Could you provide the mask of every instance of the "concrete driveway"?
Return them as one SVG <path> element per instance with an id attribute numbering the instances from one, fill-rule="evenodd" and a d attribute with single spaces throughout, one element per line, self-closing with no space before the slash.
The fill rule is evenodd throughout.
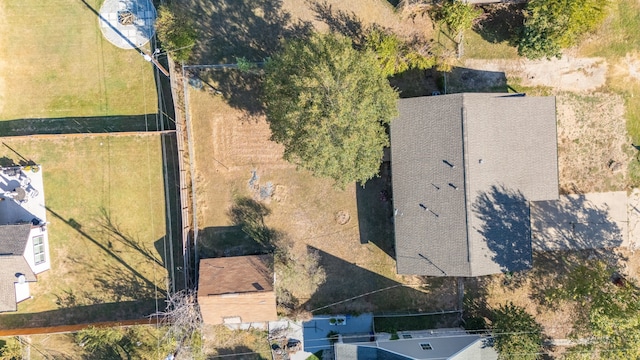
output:
<path id="1" fill-rule="evenodd" d="M 599 248 L 628 247 L 634 242 L 630 238 L 630 217 L 634 218 L 634 224 L 640 220 L 640 204 L 634 212 L 630 213 L 629 199 L 626 192 L 589 193 L 582 195 L 563 195 L 556 201 L 531 202 L 532 246 L 534 251 L 573 250 L 581 250 Z M 640 193 L 638 193 L 635 203 L 640 203 Z"/>

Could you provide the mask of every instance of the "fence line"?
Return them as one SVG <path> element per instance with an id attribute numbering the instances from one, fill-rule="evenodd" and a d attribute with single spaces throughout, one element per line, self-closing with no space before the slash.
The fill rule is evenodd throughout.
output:
<path id="1" fill-rule="evenodd" d="M 183 260 L 183 271 L 185 279 L 185 285 L 188 289 L 190 282 L 188 278 L 191 266 L 190 262 L 189 241 L 190 232 L 192 228 L 190 213 L 191 206 L 190 201 L 196 201 L 189 197 L 189 187 L 193 187 L 192 178 L 187 178 L 192 165 L 191 152 L 185 152 L 185 138 L 188 142 L 188 127 L 187 129 L 188 108 L 182 95 L 182 84 L 184 80 L 176 70 L 174 62 L 169 59 L 169 66 L 171 90 L 174 101 L 175 121 L 176 122 L 179 180 L 182 230 L 181 228 Z"/>
<path id="2" fill-rule="evenodd" d="M 185 117 L 184 115 L 188 150 L 189 167 L 191 178 L 191 192 L 192 220 L 194 256 L 194 266 L 198 265 L 199 258 L 198 249 L 198 227 L 197 210 L 196 208 L 197 204 L 195 180 L 195 163 L 194 165 L 195 155 L 193 147 L 192 130 L 190 121 L 188 89 L 187 85 L 186 72 L 183 63 L 182 65 L 182 81 L 184 96 Z M 194 269 L 195 275 L 194 280 L 197 285 L 198 277 L 198 269 Z"/>
<path id="3" fill-rule="evenodd" d="M 382 318 L 405 317 L 429 316 L 438 315 L 449 314 L 460 313 L 464 312 L 461 310 L 445 310 L 441 311 L 435 312 L 422 313 L 418 313 L 398 314 L 378 314 L 374 313 L 374 317 Z"/>
<path id="4" fill-rule="evenodd" d="M 54 134 L 41 134 L 21 135 L 1 137 L 1 138 L 6 139 L 60 139 L 61 137 L 76 138 L 106 137 L 117 136 L 153 136 L 157 135 L 174 133 L 176 130 L 161 130 L 157 131 L 144 131 L 122 132 L 91 133 L 76 133 Z"/>
<path id="5" fill-rule="evenodd" d="M 0 337 L 18 336 L 47 334 L 70 333 L 79 331 L 89 327 L 114 327 L 118 326 L 123 327 L 138 325 L 156 325 L 156 317 L 148 317 L 150 318 L 117 321 L 101 322 L 90 323 L 71 325 L 61 325 L 46 327 L 19 328 L 17 329 L 0 329 Z"/>

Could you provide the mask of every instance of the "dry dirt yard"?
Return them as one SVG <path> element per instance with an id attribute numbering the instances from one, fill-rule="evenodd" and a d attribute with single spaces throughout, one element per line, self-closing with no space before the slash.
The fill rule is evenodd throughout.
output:
<path id="1" fill-rule="evenodd" d="M 628 175 L 627 170 L 634 153 L 630 140 L 626 133 L 626 121 L 624 115 L 624 101 L 620 95 L 608 93 L 600 93 L 596 92 L 588 94 L 562 92 L 557 95 L 558 145 L 558 152 L 560 188 L 563 193 L 580 193 L 624 190 L 628 189 Z"/>
<path id="2" fill-rule="evenodd" d="M 394 7 L 386 0 L 353 0 L 349 1 L 331 0 L 283 0 L 283 9 L 287 11 L 295 18 L 305 21 L 310 21 L 317 30 L 321 31 L 325 31 L 329 28 L 327 24 L 318 13 L 314 11 L 314 4 L 326 5 L 334 14 L 342 13 L 361 20 L 364 25 L 377 24 L 392 29 L 395 33 L 407 36 L 411 36 L 415 35 L 430 38 L 433 32 L 433 25 L 431 20 L 427 15 L 408 18 L 395 11 Z"/>
<path id="3" fill-rule="evenodd" d="M 232 108 L 220 97 L 201 90 L 190 90 L 189 95 L 196 157 L 195 162 L 196 169 L 199 239 L 203 256 L 219 256 L 240 255 L 255 248 L 240 245 L 250 242 L 232 221 L 229 211 L 239 197 L 249 197 L 265 205 L 272 213 L 264 218 L 266 226 L 284 234 L 294 241 L 294 253 L 301 255 L 311 250 L 319 252 L 328 280 L 313 294 L 298 293 L 299 298 L 310 309 L 383 288 L 395 287 L 386 291 L 323 310 L 323 312 L 380 310 L 384 311 L 452 309 L 456 304 L 455 287 L 452 281 L 432 283 L 425 282 L 420 278 L 395 275 L 395 263 L 386 246 L 378 241 L 361 244 L 361 235 L 379 227 L 390 226 L 389 214 L 375 219 L 375 214 L 384 213 L 389 205 L 388 200 L 379 198 L 378 191 L 372 195 L 376 198 L 356 199 L 362 193 L 353 185 L 338 191 L 329 180 L 315 178 L 307 171 L 297 170 L 295 166 L 282 160 L 283 148 L 269 140 L 270 132 L 264 116 L 249 116 L 243 111 Z M 373 214 L 357 201 L 364 201 L 379 210 Z M 412 287 L 399 287 L 405 283 Z M 345 224 L 345 213 L 349 216 Z M 364 216 L 358 213 L 364 209 Z"/>

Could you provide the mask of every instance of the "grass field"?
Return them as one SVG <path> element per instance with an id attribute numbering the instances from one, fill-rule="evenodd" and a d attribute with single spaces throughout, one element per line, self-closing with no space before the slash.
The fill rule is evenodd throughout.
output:
<path id="1" fill-rule="evenodd" d="M 18 313 L 0 315 L 0 326 L 9 327 L 75 323 L 102 320 L 114 321 L 143 316 L 155 311 L 155 299 L 159 298 L 162 307 L 167 273 L 163 266 L 165 231 L 165 197 L 159 135 L 139 136 L 95 136 L 47 138 L 3 138 L 0 155 L 16 162 L 20 160 L 10 147 L 23 157 L 42 165 L 49 234 L 52 269 L 39 275 L 38 282 L 31 286 L 33 298 L 19 304 Z"/>
<path id="2" fill-rule="evenodd" d="M 98 25 L 97 16 L 88 7 L 99 10 L 102 0 L 87 0 L 87 6 L 81 0 L 8 0 L 0 3 L 0 66 L 0 120 L 12 120 L 30 118 L 54 118 L 149 114 L 156 112 L 157 102 L 152 66 L 135 51 L 119 49 L 104 39 Z"/>

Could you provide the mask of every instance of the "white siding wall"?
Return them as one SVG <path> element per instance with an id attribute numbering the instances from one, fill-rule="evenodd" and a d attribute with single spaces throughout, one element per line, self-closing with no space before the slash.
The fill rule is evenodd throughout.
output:
<path id="1" fill-rule="evenodd" d="M 30 236 L 25 249 L 24 257 L 34 273 L 38 274 L 51 268 L 51 263 L 49 254 L 48 231 L 43 231 L 38 227 L 31 229 Z M 45 262 L 38 265 L 35 265 L 34 251 L 33 238 L 37 236 L 43 236 L 45 253 Z"/>
<path id="2" fill-rule="evenodd" d="M 16 298 L 16 302 L 19 302 L 27 299 L 30 297 L 30 293 L 29 282 L 22 283 L 24 284 L 15 283 Z"/>

